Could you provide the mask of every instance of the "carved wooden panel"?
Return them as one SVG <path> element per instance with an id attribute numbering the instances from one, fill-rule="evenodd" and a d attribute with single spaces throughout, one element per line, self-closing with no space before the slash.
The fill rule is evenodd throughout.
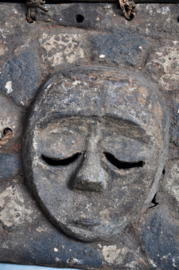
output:
<path id="1" fill-rule="evenodd" d="M 179 174 L 178 161 L 179 155 L 178 126 L 179 104 L 179 40 L 178 20 L 179 6 L 174 4 L 137 4 L 137 10 L 134 18 L 130 21 L 125 20 L 117 3 L 82 3 L 45 5 L 50 10 L 46 13 L 40 10 L 34 11 L 34 23 L 27 23 L 26 18 L 26 6 L 22 3 L 0 3 L 0 12 L 0 142 L 0 263 L 11 263 L 48 266 L 62 268 L 97 269 L 163 269 L 179 269 Z"/>

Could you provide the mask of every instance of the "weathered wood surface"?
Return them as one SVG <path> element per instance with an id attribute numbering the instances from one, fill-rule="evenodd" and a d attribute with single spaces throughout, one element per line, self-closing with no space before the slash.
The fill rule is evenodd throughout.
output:
<path id="1" fill-rule="evenodd" d="M 13 130 L 14 136 L 4 147 L 0 148 L 0 262 L 43 265 L 57 267 L 73 267 L 83 269 L 158 269 L 166 270 L 179 268 L 179 197 L 178 193 L 179 183 L 179 175 L 178 171 L 179 163 L 179 92 L 179 34 L 178 21 L 179 5 L 151 4 L 138 4 L 136 15 L 133 20 L 129 22 L 125 20 L 117 4 L 89 4 L 85 3 L 73 4 L 49 5 L 49 12 L 45 13 L 37 10 L 36 15 L 37 21 L 32 24 L 27 23 L 25 17 L 26 8 L 24 4 L 15 4 L 0 3 L 0 125 L 0 132 L 3 133 L 4 128 L 9 127 Z M 165 167 L 159 183 L 158 192 L 151 205 L 138 219 L 134 221 L 120 234 L 108 241 L 99 241 L 92 243 L 86 243 L 74 240 L 66 235 L 54 226 L 44 214 L 26 185 L 21 158 L 21 145 L 23 128 L 27 120 L 28 111 L 39 88 L 50 75 L 67 65 L 72 64 L 78 66 L 83 65 L 87 66 L 91 65 L 111 67 L 137 74 L 143 76 L 158 88 L 165 102 L 170 118 L 169 150 Z M 78 13 L 82 15 L 84 19 L 80 24 L 77 20 Z"/>

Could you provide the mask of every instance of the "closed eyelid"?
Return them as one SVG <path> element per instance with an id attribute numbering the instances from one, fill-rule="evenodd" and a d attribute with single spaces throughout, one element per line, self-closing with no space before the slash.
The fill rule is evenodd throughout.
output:
<path id="1" fill-rule="evenodd" d="M 115 157 L 117 159 L 126 162 L 135 162 L 144 160 L 152 154 L 153 150 L 152 149 L 154 148 L 151 148 L 145 144 L 137 142 L 138 143 L 130 141 L 128 143 L 128 140 L 123 141 L 115 141 L 117 142 L 111 141 L 113 142 L 106 140 L 108 141 L 101 141 L 99 145 L 99 147 L 103 153 L 109 153 Z"/>
<path id="2" fill-rule="evenodd" d="M 143 167 L 145 164 L 146 163 L 142 160 L 141 160 L 134 162 L 128 162 L 120 160 L 119 161 L 116 157 L 109 153 L 105 152 L 104 153 L 104 154 L 107 160 L 113 165 L 119 169 L 128 170 L 128 169 L 137 168 Z"/>
<path id="3" fill-rule="evenodd" d="M 47 164 L 51 166 L 65 166 L 69 165 L 74 162 L 79 158 L 80 155 L 81 157 L 81 153 L 76 153 L 72 155 L 64 158 L 56 158 L 43 155 L 41 155 L 41 159 Z"/>
<path id="4" fill-rule="evenodd" d="M 52 138 L 47 138 L 47 137 L 44 139 L 40 137 L 37 138 L 38 146 L 38 150 L 39 154 L 49 157 L 51 157 L 54 159 L 64 159 L 69 157 L 75 154 L 75 153 L 79 153 L 83 151 L 85 145 L 85 141 L 84 141 L 80 139 L 77 140 L 76 138 L 70 138 L 70 140 L 64 136 L 63 138 L 56 138 L 50 137 Z"/>

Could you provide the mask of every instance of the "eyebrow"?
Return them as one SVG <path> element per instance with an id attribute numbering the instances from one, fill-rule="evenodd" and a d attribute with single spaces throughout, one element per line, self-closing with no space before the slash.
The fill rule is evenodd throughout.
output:
<path id="1" fill-rule="evenodd" d="M 39 121 L 39 124 L 40 128 L 44 129 L 51 121 L 54 121 L 60 119 L 66 118 L 70 118 L 71 116 L 75 117 L 88 118 L 104 118 L 102 119 L 108 118 L 109 120 L 109 125 L 113 122 L 115 121 L 119 128 L 121 133 L 122 134 L 127 137 L 141 141 L 145 143 L 149 144 L 151 141 L 150 137 L 146 134 L 146 132 L 142 127 L 140 123 L 130 118 L 123 118 L 117 114 L 115 113 L 108 113 L 104 115 L 100 116 L 96 115 L 86 116 L 72 114 L 70 113 L 65 115 L 59 112 L 57 113 L 50 114 L 48 118 L 45 117 L 42 121 Z"/>
<path id="2" fill-rule="evenodd" d="M 145 130 L 143 128 L 140 123 L 130 118 L 123 118 L 120 116 L 114 113 L 109 113 L 105 115 L 105 118 L 110 119 L 109 124 L 110 126 L 111 121 L 115 121 L 115 122 L 118 126 L 119 129 L 121 133 L 127 137 L 132 138 L 137 140 L 142 141 L 146 143 L 150 143 L 151 142 L 151 138 L 147 135 Z"/>

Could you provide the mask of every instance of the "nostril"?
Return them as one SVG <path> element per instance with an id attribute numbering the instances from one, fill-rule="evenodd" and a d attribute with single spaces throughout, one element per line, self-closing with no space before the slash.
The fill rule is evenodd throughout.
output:
<path id="1" fill-rule="evenodd" d="M 106 177 L 99 172 L 96 174 L 95 171 L 93 176 L 93 173 L 89 175 L 84 175 L 82 171 L 82 174 L 78 174 L 76 177 L 71 180 L 70 185 L 71 189 L 81 190 L 88 191 L 95 191 L 99 192 L 104 190 L 106 187 L 106 183 L 105 178 Z M 90 173 L 89 171 L 88 173 Z"/>
<path id="2" fill-rule="evenodd" d="M 99 191 L 97 192 L 104 190 L 105 188 L 105 186 L 103 182 L 95 181 L 97 182 L 91 181 L 89 180 L 91 179 L 85 179 L 81 178 L 83 179 L 78 178 L 75 182 L 74 180 L 71 186 L 72 189 L 87 191 Z"/>

